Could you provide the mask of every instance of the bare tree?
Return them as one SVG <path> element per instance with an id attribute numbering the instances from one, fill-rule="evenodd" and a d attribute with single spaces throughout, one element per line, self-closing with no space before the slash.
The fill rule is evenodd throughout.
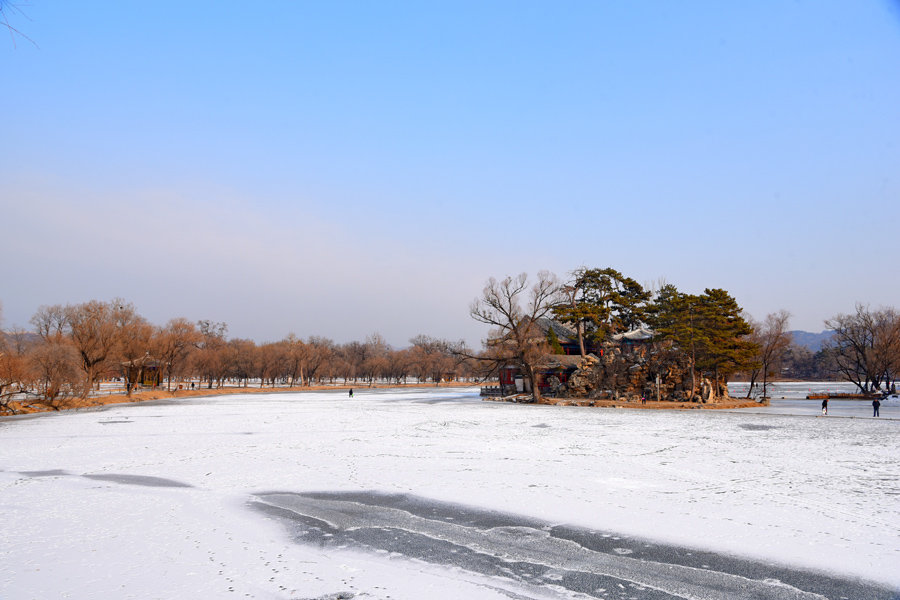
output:
<path id="1" fill-rule="evenodd" d="M 401 350 L 392 350 L 387 357 L 387 361 L 386 372 L 389 377 L 399 385 L 404 381 L 410 370 L 411 360 L 409 350 L 403 349 Z"/>
<path id="2" fill-rule="evenodd" d="M 882 308 L 875 310 L 858 302 L 854 315 L 840 314 L 825 322 L 826 327 L 834 332 L 833 336 L 824 346 L 834 359 L 835 367 L 842 378 L 855 384 L 861 392 L 865 393 L 879 389 L 882 383 L 889 384 L 895 380 L 900 372 L 900 315 L 895 308 Z"/>
<path id="3" fill-rule="evenodd" d="M 41 337 L 44 342 L 49 342 L 60 339 L 66 335 L 67 323 L 66 308 L 61 305 L 55 305 L 51 306 L 41 305 L 31 319 L 30 322 L 35 328 L 36 333 Z"/>
<path id="4" fill-rule="evenodd" d="M 439 385 L 444 375 L 454 375 L 460 362 L 456 350 L 463 348 L 465 344 L 461 342 L 452 342 L 448 340 L 421 334 L 408 340 L 412 345 L 409 355 L 411 371 L 420 382 L 426 381 L 430 375 L 434 384 Z"/>
<path id="5" fill-rule="evenodd" d="M 256 377 L 260 370 L 260 350 L 252 339 L 232 338 L 222 347 L 215 351 L 220 365 L 227 373 L 229 378 L 237 380 L 239 386 L 243 381 L 243 387 L 247 388 L 250 378 Z"/>
<path id="6" fill-rule="evenodd" d="M 31 20 L 21 9 L 19 5 L 7 0 L 0 0 L 0 26 L 5 26 L 8 30 L 12 39 L 15 48 L 16 47 L 15 36 L 18 35 L 32 43 L 37 47 L 36 43 L 10 24 L 9 17 L 16 14 L 20 15 L 26 19 Z"/>
<path id="7" fill-rule="evenodd" d="M 228 363 L 225 349 L 227 326 L 224 322 L 220 323 L 209 320 L 202 320 L 197 323 L 200 336 L 196 351 L 190 354 L 195 371 L 201 376 L 201 382 L 203 377 L 207 378 L 208 384 L 208 389 L 212 389 L 214 380 L 220 384 L 228 368 Z"/>
<path id="8" fill-rule="evenodd" d="M 156 329 L 135 311 L 132 305 L 114 301 L 116 319 L 117 347 L 116 357 L 126 375 L 126 395 L 130 398 L 135 387 L 140 381 L 141 374 L 147 369 L 154 365 L 158 370 L 161 366 L 156 358 L 151 356 L 151 349 L 159 343 L 155 340 Z M 154 360 L 157 364 L 153 365 Z"/>
<path id="9" fill-rule="evenodd" d="M 256 371 L 260 379 L 260 387 L 263 387 L 268 380 L 274 388 L 277 379 L 284 374 L 286 362 L 285 357 L 286 352 L 284 347 L 280 342 L 264 344 L 258 348 L 257 356 Z"/>
<path id="10" fill-rule="evenodd" d="M 116 301 L 109 303 L 93 300 L 79 305 L 67 305 L 65 312 L 68 335 L 80 358 L 81 368 L 84 373 L 84 386 L 81 397 L 86 398 L 98 381 L 100 376 L 105 369 L 119 340 L 119 332 L 118 323 L 121 313 L 134 312 L 131 305 L 119 305 Z"/>
<path id="11" fill-rule="evenodd" d="M 321 376 L 331 362 L 333 358 L 335 350 L 335 342 L 329 339 L 319 336 L 310 336 L 307 340 L 308 352 L 305 359 L 305 369 L 307 381 L 307 385 L 311 386 L 314 379 Z"/>
<path id="12" fill-rule="evenodd" d="M 877 379 L 875 385 L 877 389 L 883 382 L 888 390 L 900 374 L 900 312 L 893 308 L 883 308 L 876 312 L 875 321 L 875 341 L 870 362 Z"/>
<path id="13" fill-rule="evenodd" d="M 383 378 L 388 366 L 388 355 L 391 351 L 391 347 L 380 333 L 376 332 L 367 337 L 364 344 L 365 350 L 365 356 L 360 365 L 360 369 L 361 373 L 371 386 L 376 378 Z"/>
<path id="14" fill-rule="evenodd" d="M 166 372 L 167 378 L 167 389 L 171 390 L 172 379 L 173 375 L 178 375 L 190 352 L 200 341 L 200 335 L 195 324 L 183 318 L 176 318 L 170 320 L 165 327 L 160 329 L 156 337 L 157 341 L 155 352 Z"/>
<path id="15" fill-rule="evenodd" d="M 439 340 L 421 334 L 414 337 L 408 341 L 413 345 L 409 350 L 410 367 L 411 373 L 415 376 L 418 383 L 422 383 L 427 381 L 428 376 L 434 372 L 434 368 L 440 351 Z"/>
<path id="16" fill-rule="evenodd" d="M 80 368 L 80 355 L 67 340 L 39 344 L 28 355 L 28 361 L 35 385 L 43 403 L 54 410 L 60 410 L 68 399 L 77 395 L 83 375 Z"/>
<path id="17" fill-rule="evenodd" d="M 523 273 L 516 277 L 506 277 L 502 282 L 490 277 L 481 295 L 470 304 L 470 315 L 477 321 L 490 325 L 493 329 L 485 343 L 488 353 L 478 360 L 490 362 L 493 373 L 503 366 L 515 366 L 521 368 L 530 381 L 533 400 L 541 400 L 536 368 L 544 356 L 549 353 L 546 338 L 536 321 L 547 316 L 561 300 L 559 283 L 556 276 L 546 271 L 540 271 L 535 284 L 529 287 L 527 274 Z"/>
<path id="18" fill-rule="evenodd" d="M 767 387 L 768 377 L 774 373 L 773 368 L 779 365 L 784 354 L 792 342 L 792 334 L 787 330 L 791 316 L 789 311 L 783 309 L 777 312 L 769 314 L 763 323 L 751 323 L 754 332 L 750 335 L 750 341 L 758 345 L 758 351 L 754 361 L 758 366 L 750 370 L 750 384 L 747 395 L 749 399 L 758 377 L 762 374 L 763 386 L 763 398 L 767 397 Z"/>
<path id="19" fill-rule="evenodd" d="M 293 387 L 298 380 L 300 381 L 302 386 L 304 364 L 308 359 L 310 350 L 308 346 L 292 332 L 281 342 L 287 346 L 286 368 L 289 379 L 289 387 Z"/>
<path id="20" fill-rule="evenodd" d="M 339 351 L 340 356 L 343 360 L 344 379 L 352 378 L 355 383 L 363 374 L 363 365 L 369 354 L 369 349 L 365 344 L 358 341 L 351 341 L 340 346 Z"/>
<path id="21" fill-rule="evenodd" d="M 12 397 L 27 390 L 31 379 L 27 354 L 30 345 L 27 341 L 24 330 L 14 325 L 10 332 L 0 331 L 0 409 L 7 410 Z M 2 314 L 0 314 L 0 324 L 2 324 Z"/>

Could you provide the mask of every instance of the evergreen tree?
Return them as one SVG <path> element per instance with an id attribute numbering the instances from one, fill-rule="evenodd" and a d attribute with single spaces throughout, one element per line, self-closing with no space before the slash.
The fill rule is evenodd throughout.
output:
<path id="1" fill-rule="evenodd" d="M 639 327 L 646 317 L 646 306 L 651 296 L 642 286 L 633 279 L 624 275 L 612 268 L 586 270 L 583 275 L 586 302 L 599 306 L 605 321 L 601 325 L 602 332 L 599 337 L 604 338 L 609 335 L 628 331 Z"/>
<path id="2" fill-rule="evenodd" d="M 690 396 L 693 397 L 696 386 L 696 368 L 698 349 L 703 347 L 705 342 L 702 331 L 698 326 L 699 318 L 695 319 L 695 308 L 698 303 L 698 297 L 679 292 L 674 285 L 669 284 L 662 287 L 658 293 L 654 303 L 650 306 L 647 312 L 647 319 L 657 339 L 670 341 L 688 357 L 691 370 L 691 385 Z"/>
<path id="3" fill-rule="evenodd" d="M 659 292 L 654 302 L 647 312 L 647 320 L 653 329 L 657 339 L 670 341 L 687 355 L 691 366 L 692 396 L 697 383 L 697 371 L 712 373 L 715 382 L 717 395 L 721 392 L 729 377 L 736 372 L 752 367 L 758 346 L 747 338 L 752 332 L 752 328 L 741 315 L 741 310 L 737 303 L 724 289 L 707 289 L 700 296 L 681 293 L 673 285 L 666 285 Z"/>
<path id="4" fill-rule="evenodd" d="M 608 318 L 608 311 L 605 307 L 594 302 L 587 297 L 586 292 L 591 280 L 585 275 L 589 272 L 583 268 L 572 273 L 574 280 L 561 288 L 565 300 L 553 307 L 554 318 L 560 322 L 571 324 L 577 332 L 581 357 L 586 356 L 585 337 L 593 337 L 593 335 Z"/>
<path id="5" fill-rule="evenodd" d="M 554 316 L 561 322 L 573 324 L 578 332 L 582 352 L 584 356 L 584 337 L 600 343 L 610 335 L 635 329 L 645 322 L 647 306 L 651 296 L 639 283 L 611 268 L 604 269 L 582 269 L 575 272 L 573 281 L 564 288 L 568 299 L 554 308 Z"/>
<path id="6" fill-rule="evenodd" d="M 552 326 L 548 330 L 547 339 L 553 354 L 561 355 L 565 354 L 565 352 L 559 341 L 558 337 L 554 330 Z"/>
<path id="7" fill-rule="evenodd" d="M 716 385 L 721 387 L 733 373 L 753 367 L 755 363 L 755 357 L 759 349 L 758 345 L 749 339 L 753 330 L 741 314 L 742 310 L 732 296 L 723 289 L 706 289 L 699 299 L 699 311 L 704 337 L 704 345 L 699 366 L 704 370 L 713 372 Z"/>

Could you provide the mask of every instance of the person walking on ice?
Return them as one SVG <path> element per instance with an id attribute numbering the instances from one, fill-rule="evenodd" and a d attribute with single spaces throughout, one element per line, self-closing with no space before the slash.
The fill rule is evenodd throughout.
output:
<path id="1" fill-rule="evenodd" d="M 822 413 L 823 415 L 827 415 L 828 407 L 828 398 L 824 398 L 822 402 Z"/>
<path id="2" fill-rule="evenodd" d="M 353 388 L 349 389 L 349 398 L 353 398 Z"/>
<path id="3" fill-rule="evenodd" d="M 878 398 L 876 398 L 872 403 L 874 411 L 873 417 L 877 417 L 881 416 L 879 414 L 880 402 Z"/>

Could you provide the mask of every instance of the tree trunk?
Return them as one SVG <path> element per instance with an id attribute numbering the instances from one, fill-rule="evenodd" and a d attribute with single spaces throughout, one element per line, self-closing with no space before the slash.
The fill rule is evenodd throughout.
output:
<path id="1" fill-rule="evenodd" d="M 580 320 L 576 320 L 576 329 L 578 337 L 581 358 L 585 358 L 586 354 L 583 331 L 583 325 Z"/>
<path id="2" fill-rule="evenodd" d="M 691 387 L 689 399 L 693 401 L 695 393 L 696 383 L 695 369 L 694 365 L 694 361 L 692 359 L 691 364 Z"/>
<path id="3" fill-rule="evenodd" d="M 86 399 L 89 395 L 92 389 L 93 385 L 93 377 L 94 371 L 93 367 L 88 367 L 85 372 L 86 378 L 82 394 L 80 399 Z"/>
<path id="4" fill-rule="evenodd" d="M 532 398 L 535 403 L 539 403 L 542 399 L 537 379 L 535 370 L 533 365 L 528 364 L 526 367 L 529 377 L 531 381 L 532 391 Z"/>
<path id="5" fill-rule="evenodd" d="M 718 369 L 718 364 L 714 364 L 714 384 L 712 392 L 711 390 L 711 396 L 713 393 L 716 397 L 709 399 L 712 401 L 717 401 L 721 395 L 720 392 L 720 387 Z"/>

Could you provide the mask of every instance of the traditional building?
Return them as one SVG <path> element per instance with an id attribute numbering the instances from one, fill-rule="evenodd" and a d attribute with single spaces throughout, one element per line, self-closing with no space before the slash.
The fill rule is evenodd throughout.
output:
<path id="1" fill-rule="evenodd" d="M 623 333 L 614 335 L 611 338 L 614 343 L 618 345 L 621 351 L 626 354 L 637 353 L 643 354 L 653 338 L 653 332 L 646 328 L 643 327 Z"/>
<path id="2" fill-rule="evenodd" d="M 540 318 L 535 323 L 543 333 L 544 337 L 548 337 L 551 327 L 566 355 L 576 355 L 580 356 L 581 352 L 576 329 L 558 321 L 548 318 Z M 598 350 L 594 344 L 585 339 L 585 349 L 586 353 L 596 353 Z"/>
<path id="3" fill-rule="evenodd" d="M 122 368 L 126 384 L 130 390 L 137 385 L 141 385 L 147 387 L 156 387 L 162 384 L 162 363 L 150 356 L 149 352 L 143 357 L 129 361 L 125 361 L 121 363 Z"/>
<path id="4" fill-rule="evenodd" d="M 543 357 L 539 364 L 535 366 L 537 382 L 541 395 L 549 395 L 555 393 L 560 385 L 566 383 L 571 375 L 578 369 L 581 360 L 580 356 L 550 354 Z M 501 368 L 499 373 L 500 395 L 505 396 L 517 394 L 526 394 L 532 392 L 532 383 L 527 375 L 517 366 L 508 365 Z"/>

